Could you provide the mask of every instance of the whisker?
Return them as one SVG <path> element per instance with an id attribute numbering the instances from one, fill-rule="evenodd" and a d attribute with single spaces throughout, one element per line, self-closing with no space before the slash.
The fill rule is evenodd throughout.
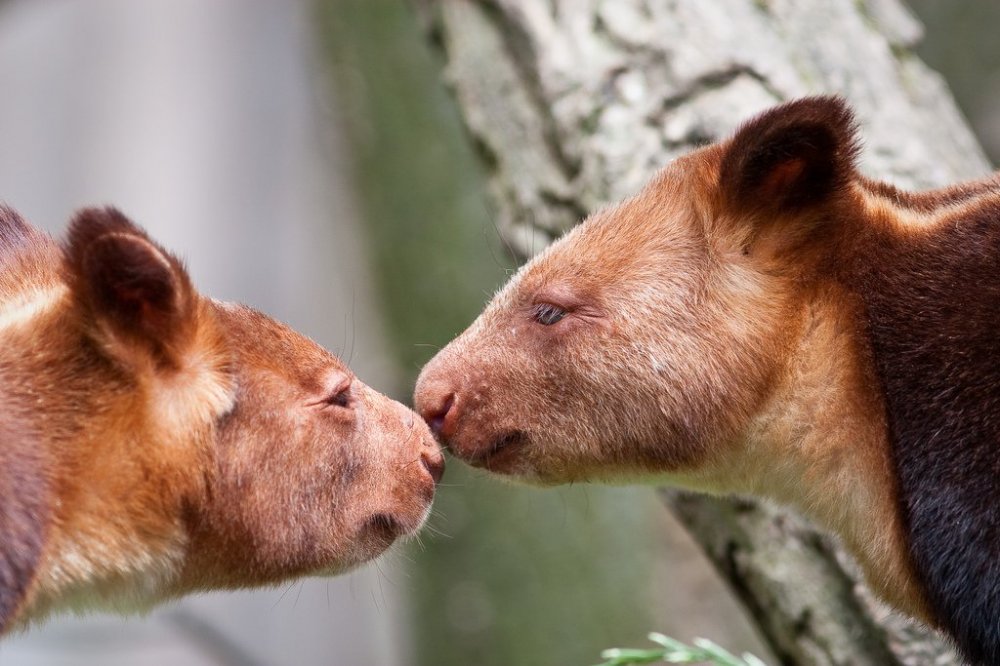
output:
<path id="1" fill-rule="evenodd" d="M 429 533 L 436 537 L 439 537 L 447 539 L 453 539 L 454 537 L 437 528 L 429 524 L 424 527 L 424 531 Z"/>
<path id="2" fill-rule="evenodd" d="M 350 366 L 353 360 L 353 356 L 355 348 L 356 334 L 357 325 L 356 324 L 356 289 L 354 289 L 352 284 L 351 316 L 351 323 L 352 325 L 350 343 L 350 349 L 349 358 L 346 365 Z"/>
<path id="3" fill-rule="evenodd" d="M 279 597 L 272 606 L 270 610 L 274 611 L 295 584 L 295 580 L 287 586 Z"/>
<path id="4" fill-rule="evenodd" d="M 422 461 L 420 460 L 422 459 L 418 458 L 416 459 L 411 461 L 400 465 L 397 469 L 399 470 L 403 470 L 416 463 Z"/>
<path id="5" fill-rule="evenodd" d="M 508 252 L 510 262 L 514 264 L 518 264 L 518 256 L 514 249 L 505 235 L 501 231 L 493 214 L 488 205 L 483 202 L 482 205 L 485 213 L 491 223 L 493 229 Z M 490 248 L 492 254 L 492 247 L 489 242 L 488 236 L 486 236 L 487 244 Z M 484 227 L 484 237 L 486 231 Z M 498 259 L 494 255 L 494 260 Z M 499 261 L 496 262 L 501 265 Z"/>

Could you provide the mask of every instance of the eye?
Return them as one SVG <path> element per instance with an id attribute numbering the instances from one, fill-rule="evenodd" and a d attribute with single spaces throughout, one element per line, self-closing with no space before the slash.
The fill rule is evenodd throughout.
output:
<path id="1" fill-rule="evenodd" d="M 349 379 L 338 385 L 323 402 L 327 405 L 347 409 L 353 408 L 352 384 Z"/>
<path id="2" fill-rule="evenodd" d="M 548 303 L 540 303 L 535 306 L 532 311 L 532 318 L 537 322 L 543 325 L 547 326 L 555 324 L 566 316 L 567 311 L 555 305 Z"/>
<path id="3" fill-rule="evenodd" d="M 330 396 L 327 400 L 327 404 L 343 408 L 349 408 L 351 405 L 351 394 L 349 386 L 348 388 L 339 391 Z"/>

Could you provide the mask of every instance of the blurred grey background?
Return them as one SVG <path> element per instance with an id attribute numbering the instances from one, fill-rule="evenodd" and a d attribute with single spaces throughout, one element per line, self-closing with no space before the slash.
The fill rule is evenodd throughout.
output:
<path id="1" fill-rule="evenodd" d="M 404 0 L 0 0 L 0 197 L 36 224 L 58 234 L 76 207 L 114 203 L 185 259 L 200 290 L 217 298 L 243 301 L 287 322 L 342 355 L 366 382 L 407 402 L 419 366 L 468 323 L 514 267 L 496 235 L 473 160 L 425 37 Z M 686 640 L 704 634 L 733 649 L 765 653 L 723 587 L 648 488 L 577 487 L 541 490 L 505 485 L 452 463 L 439 493 L 430 527 L 418 541 L 347 577 L 301 582 L 262 592 L 201 595 L 160 609 L 145 618 L 63 617 L 0 644 L 2 666 L 236 665 L 371 666 L 586 666 L 607 646 L 643 644 L 647 631 L 660 630 Z M 1000 156 L 1000 40 L 1000 4 L 919 0 L 913 4 L 929 30 L 921 54 L 946 75 L 994 161 Z"/>

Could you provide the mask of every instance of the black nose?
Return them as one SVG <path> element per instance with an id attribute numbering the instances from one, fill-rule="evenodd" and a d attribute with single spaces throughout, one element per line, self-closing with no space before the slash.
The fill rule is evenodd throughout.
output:
<path id="1" fill-rule="evenodd" d="M 445 468 L 445 460 L 443 455 L 437 451 L 426 451 L 420 455 L 422 463 L 431 476 L 435 484 L 439 483 L 443 475 Z"/>
<path id="2" fill-rule="evenodd" d="M 449 433 L 445 431 L 449 424 L 447 418 L 455 403 L 455 397 L 453 393 L 445 396 L 441 400 L 434 402 L 429 406 L 424 407 L 421 411 L 421 415 L 427 423 L 432 431 L 438 438 L 447 437 Z"/>

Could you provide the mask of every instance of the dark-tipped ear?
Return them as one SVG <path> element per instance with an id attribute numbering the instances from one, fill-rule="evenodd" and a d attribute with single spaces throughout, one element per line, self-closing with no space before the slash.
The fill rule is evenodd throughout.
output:
<path id="1" fill-rule="evenodd" d="M 830 96 L 804 98 L 775 107 L 752 119 L 741 127 L 727 145 L 720 168 L 720 186 L 726 205 L 731 209 L 748 212 L 797 213 L 827 201 L 846 186 L 855 172 L 855 162 L 859 149 L 856 126 L 853 113 L 842 98 Z"/>
<path id="2" fill-rule="evenodd" d="M 133 359 L 135 354 L 150 355 L 156 363 L 177 367 L 194 333 L 197 304 L 197 296 L 180 261 L 153 242 L 146 233 L 117 210 L 112 208 L 82 210 L 72 221 L 65 247 L 65 255 L 69 282 L 78 300 L 101 334 L 111 338 L 112 348 Z"/>

